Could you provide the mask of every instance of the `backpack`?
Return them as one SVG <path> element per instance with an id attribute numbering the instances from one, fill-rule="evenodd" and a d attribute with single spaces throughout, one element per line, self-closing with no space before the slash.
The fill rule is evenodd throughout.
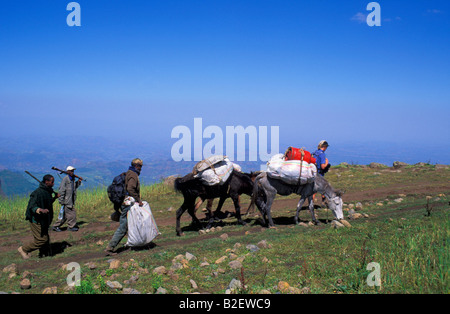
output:
<path id="1" fill-rule="evenodd" d="M 125 172 L 113 178 L 112 184 L 108 186 L 107 191 L 108 196 L 111 202 L 115 204 L 122 204 L 127 194 L 125 183 L 125 180 L 126 172 Z"/>

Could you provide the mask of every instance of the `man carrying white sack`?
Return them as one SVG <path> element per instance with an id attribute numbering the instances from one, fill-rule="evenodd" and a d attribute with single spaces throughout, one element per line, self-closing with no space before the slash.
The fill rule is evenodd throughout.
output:
<path id="1" fill-rule="evenodd" d="M 129 200 L 131 196 L 137 204 L 138 203 L 142 208 L 143 204 L 140 195 L 140 185 L 139 176 L 143 166 L 143 162 L 140 158 L 136 158 L 132 160 L 131 165 L 126 173 L 125 180 L 125 186 L 128 196 L 130 196 L 125 198 Z M 118 253 L 113 250 L 120 242 L 127 233 L 128 229 L 128 225 L 127 216 L 128 211 L 135 203 L 126 203 L 126 200 L 121 207 L 122 212 L 121 213 L 119 222 L 119 226 L 115 233 L 106 250 L 107 255 L 114 255 Z"/>

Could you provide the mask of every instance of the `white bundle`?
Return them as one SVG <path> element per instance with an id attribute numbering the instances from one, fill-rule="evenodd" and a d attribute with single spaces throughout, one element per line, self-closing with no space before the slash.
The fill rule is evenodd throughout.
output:
<path id="1" fill-rule="evenodd" d="M 203 182 L 205 184 L 210 186 L 215 185 L 220 185 L 226 182 L 231 174 L 234 168 L 233 164 L 226 156 L 223 160 L 216 163 L 209 168 L 206 169 L 199 172 L 195 177 L 199 177 Z"/>
<path id="2" fill-rule="evenodd" d="M 232 162 L 234 170 L 238 172 L 242 172 L 242 169 L 240 165 L 233 163 Z"/>
<path id="3" fill-rule="evenodd" d="M 154 238 L 160 234 L 149 205 L 146 201 L 143 201 L 143 206 L 141 207 L 138 203 L 134 203 L 134 205 L 129 209 L 127 213 L 128 233 L 128 237 L 126 245 L 132 247 L 136 247 L 143 246 L 150 243 Z"/>
<path id="4" fill-rule="evenodd" d="M 228 157 L 221 155 L 213 155 L 199 162 L 194 166 L 193 173 L 196 174 L 209 168 L 220 162 L 224 161 L 224 159 Z"/>
<path id="5" fill-rule="evenodd" d="M 277 154 L 270 159 L 267 164 L 267 173 L 270 177 L 282 180 L 284 182 L 290 184 L 299 184 L 300 168 L 301 172 L 300 184 L 304 184 L 312 182 L 317 173 L 317 169 L 315 165 L 311 163 L 303 162 L 299 160 L 285 160 L 284 155 L 282 154 Z"/>

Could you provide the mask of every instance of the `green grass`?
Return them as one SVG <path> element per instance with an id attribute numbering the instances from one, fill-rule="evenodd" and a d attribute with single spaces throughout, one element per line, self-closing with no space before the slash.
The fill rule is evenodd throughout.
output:
<path id="1" fill-rule="evenodd" d="M 329 223 L 311 227 L 295 226 L 290 224 L 278 225 L 276 229 L 263 229 L 259 227 L 256 216 L 247 217 L 247 226 L 235 225 L 235 218 L 224 219 L 223 231 L 201 235 L 194 231 L 185 231 L 186 236 L 181 238 L 175 236 L 174 225 L 159 226 L 162 234 L 155 239 L 156 247 L 141 251 L 126 251 L 116 256 L 123 262 L 118 269 L 109 269 L 108 258 L 100 254 L 90 260 L 97 264 L 97 268 L 91 270 L 85 265 L 86 261 L 80 262 L 82 273 L 82 285 L 71 292 L 80 294 L 121 293 L 108 289 L 106 281 L 118 281 L 125 287 L 131 287 L 143 293 L 153 293 L 161 286 L 170 293 L 193 293 L 190 278 L 198 284 L 200 292 L 224 293 L 232 278 L 242 280 L 246 284 L 237 293 L 257 293 L 263 289 L 277 294 L 279 281 L 286 281 L 291 286 L 300 289 L 306 288 L 313 293 L 449 293 L 448 281 L 449 257 L 448 241 L 449 237 L 448 170 L 438 172 L 432 167 L 412 168 L 401 172 L 383 171 L 359 167 L 339 167 L 327 177 L 334 186 L 347 187 L 347 191 L 364 191 L 397 184 L 409 184 L 432 183 L 444 187 L 434 194 L 429 204 L 433 209 L 427 213 L 427 192 L 408 194 L 401 203 L 394 202 L 398 194 L 391 195 L 386 198 L 363 202 L 363 213 L 369 214 L 369 218 L 350 220 L 351 228 L 332 229 Z M 59 293 L 63 293 L 68 273 L 57 264 L 79 259 L 82 254 L 95 254 L 103 251 L 104 247 L 95 243 L 99 240 L 109 241 L 113 232 L 100 230 L 83 236 L 80 240 L 74 240 L 69 232 L 67 239 L 73 246 L 55 257 L 42 259 L 32 258 L 42 266 L 33 271 L 32 289 L 23 292 L 19 287 L 20 277 L 10 279 L 5 273 L 0 273 L 0 291 L 30 293 L 41 293 L 44 288 L 57 285 Z M 16 243 L 16 236 L 29 233 L 27 222 L 23 220 L 27 197 L 0 201 L 0 247 Z M 182 202 L 182 197 L 165 184 L 160 183 L 142 187 L 142 198 L 149 202 L 156 220 L 174 218 L 175 211 Z M 95 222 L 111 224 L 109 217 L 112 207 L 106 195 L 106 189 L 80 191 L 78 201 L 78 216 L 87 223 Z M 368 287 L 366 280 L 371 271 L 366 268 L 371 261 L 380 264 L 381 287 Z M 0 264 L 1 268 L 16 262 L 22 273 L 25 262 L 13 251 L 2 253 Z M 189 262 L 186 268 L 170 270 L 174 257 L 188 252 L 197 258 Z M 228 264 L 232 253 L 244 259 L 242 269 L 231 269 Z M 249 244 L 255 244 L 265 239 L 271 246 L 251 253 L 245 246 Z M 272 214 L 276 217 L 293 217 L 296 208 L 281 208 Z M 169 273 L 164 275 L 157 275 L 152 272 L 157 266 L 165 266 Z M 320 219 L 332 218 L 332 214 L 322 210 L 317 210 Z M 299 214 L 302 220 L 310 220 L 309 212 L 303 211 Z M 125 283 L 132 276 L 138 276 L 138 280 L 132 284 Z M 227 256 L 228 260 L 220 264 L 215 263 L 221 256 Z M 225 241 L 218 237 L 224 232 L 230 236 Z M 191 219 L 184 219 L 181 227 L 186 227 Z M 250 199 L 244 196 L 241 203 L 248 204 Z M 200 266 L 206 260 L 210 266 Z M 228 201 L 224 206 L 230 206 L 232 202 Z"/>

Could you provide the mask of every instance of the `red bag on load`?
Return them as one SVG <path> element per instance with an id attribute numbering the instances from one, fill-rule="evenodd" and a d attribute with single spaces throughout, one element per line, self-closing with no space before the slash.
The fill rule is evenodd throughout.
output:
<path id="1" fill-rule="evenodd" d="M 304 162 L 311 163 L 315 164 L 316 163 L 316 159 L 311 155 L 311 153 L 305 150 L 300 149 L 298 148 L 290 147 L 286 150 L 285 154 L 286 160 L 302 160 L 302 150 L 304 154 L 303 159 Z"/>

